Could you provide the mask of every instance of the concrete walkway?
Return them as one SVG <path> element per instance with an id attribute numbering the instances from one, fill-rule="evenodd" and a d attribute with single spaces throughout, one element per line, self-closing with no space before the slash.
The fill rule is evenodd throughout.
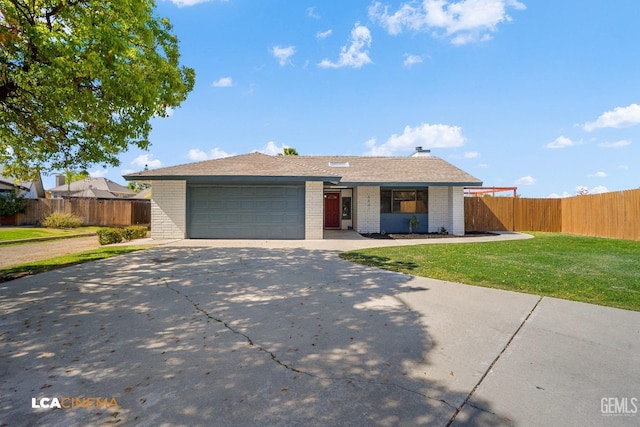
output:
<path id="1" fill-rule="evenodd" d="M 519 425 L 523 426 L 562 425 L 590 426 L 639 424 L 640 313 L 409 276 L 355 265 L 337 257 L 345 247 L 377 244 L 384 241 L 330 239 L 316 242 L 256 242 L 180 241 L 120 257 L 80 265 L 0 284 L 0 425 L 72 425 L 299 426 Z M 118 407 L 76 407 L 56 410 L 32 407 L 32 400 L 53 397 L 116 399 Z"/>
<path id="2" fill-rule="evenodd" d="M 509 232 L 496 232 L 492 235 L 474 236 L 473 235 L 458 237 L 453 236 L 438 238 L 410 239 L 375 239 L 365 237 L 354 231 L 348 230 L 325 230 L 323 240 L 229 240 L 219 239 L 211 240 L 205 239 L 183 240 L 160 240 L 146 239 L 129 242 L 129 244 L 144 244 L 169 245 L 177 247 L 222 247 L 231 248 L 235 247 L 266 248 L 296 248 L 314 250 L 329 250 L 344 251 L 378 247 L 400 246 L 430 244 L 441 244 L 472 243 L 528 239 L 534 237 L 523 233 Z"/>

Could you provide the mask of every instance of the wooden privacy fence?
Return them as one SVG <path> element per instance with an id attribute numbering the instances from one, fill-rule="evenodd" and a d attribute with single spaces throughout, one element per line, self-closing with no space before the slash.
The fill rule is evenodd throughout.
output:
<path id="1" fill-rule="evenodd" d="M 640 240 L 640 189 L 582 196 L 563 199 L 562 218 L 562 231 L 569 233 L 608 237 L 632 240 Z"/>
<path id="2" fill-rule="evenodd" d="M 465 202 L 465 230 L 470 231 L 547 231 L 562 232 L 561 199 L 532 199 L 497 197 L 466 197 Z"/>
<path id="3" fill-rule="evenodd" d="M 640 189 L 559 199 L 537 199 L 494 197 L 465 197 L 465 230 L 470 231 L 536 231 L 559 232 L 634 240 L 640 240 Z"/>
<path id="4" fill-rule="evenodd" d="M 48 199 L 26 200 L 27 205 L 25 214 L 16 214 L 16 225 L 34 225 L 47 216 L 54 212 L 71 213 L 82 219 L 84 225 L 109 226 L 150 225 L 151 209 L 149 200 L 114 199 L 74 198 L 72 199 Z"/>

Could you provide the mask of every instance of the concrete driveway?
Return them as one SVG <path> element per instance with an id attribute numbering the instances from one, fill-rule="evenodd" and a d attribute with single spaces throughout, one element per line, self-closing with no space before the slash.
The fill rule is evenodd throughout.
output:
<path id="1" fill-rule="evenodd" d="M 256 242 L 247 248 L 247 242 L 183 241 L 128 255 L 68 268 L 0 284 L 0 426 L 27 425 L 255 426 L 276 425 L 290 426 L 531 425 L 638 425 L 640 420 L 640 313 L 420 278 L 355 265 L 338 258 L 339 249 L 358 242 Z M 65 409 L 48 409 L 53 399 L 57 399 Z"/>

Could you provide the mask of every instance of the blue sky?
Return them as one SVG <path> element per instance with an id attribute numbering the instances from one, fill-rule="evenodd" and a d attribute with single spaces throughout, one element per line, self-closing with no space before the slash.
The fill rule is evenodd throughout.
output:
<path id="1" fill-rule="evenodd" d="M 154 119 L 150 151 L 133 150 L 121 156 L 121 167 L 91 170 L 92 174 L 123 182 L 122 174 L 143 169 L 145 164 L 152 168 L 257 151 L 273 154 L 294 146 L 301 155 L 410 155 L 418 145 L 483 180 L 485 186 L 517 186 L 522 197 L 574 196 L 580 187 L 592 193 L 640 188 L 640 25 L 640 3 L 636 0 L 597 1 L 589 0 L 426 0 L 422 1 L 252 0 L 158 0 L 157 15 L 169 18 L 179 39 L 183 64 L 196 69 L 196 85 L 186 102 L 166 119 Z"/>

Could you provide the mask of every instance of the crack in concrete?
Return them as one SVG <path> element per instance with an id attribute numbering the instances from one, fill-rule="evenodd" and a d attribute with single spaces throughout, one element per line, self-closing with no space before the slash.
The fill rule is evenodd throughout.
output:
<path id="1" fill-rule="evenodd" d="M 202 308 L 186 294 L 173 287 L 164 278 L 165 287 L 181 296 L 191 304 L 197 311 L 201 313 L 207 318 L 223 325 L 226 329 L 235 334 L 244 338 L 250 346 L 254 347 L 259 351 L 265 353 L 278 365 L 292 372 L 313 378 L 322 380 L 355 382 L 377 386 L 394 387 L 407 392 L 418 395 L 426 399 L 443 403 L 455 410 L 456 406 L 443 399 L 436 398 L 395 383 L 387 383 L 361 379 L 353 377 L 326 377 L 303 371 L 288 365 L 278 358 L 276 354 L 258 344 L 248 335 L 234 328 L 223 320 L 215 317 Z"/>
<path id="2" fill-rule="evenodd" d="M 509 347 L 515 338 L 537 308 L 543 299 L 544 297 L 541 296 L 527 315 L 502 349 L 492 362 L 474 387 L 470 392 L 462 403 L 456 410 L 449 421 L 446 426 L 450 427 L 458 415 L 462 410 L 464 406 L 468 404 L 472 407 L 486 413 L 496 415 L 496 414 L 488 410 L 469 403 L 468 403 L 486 377 Z"/>

